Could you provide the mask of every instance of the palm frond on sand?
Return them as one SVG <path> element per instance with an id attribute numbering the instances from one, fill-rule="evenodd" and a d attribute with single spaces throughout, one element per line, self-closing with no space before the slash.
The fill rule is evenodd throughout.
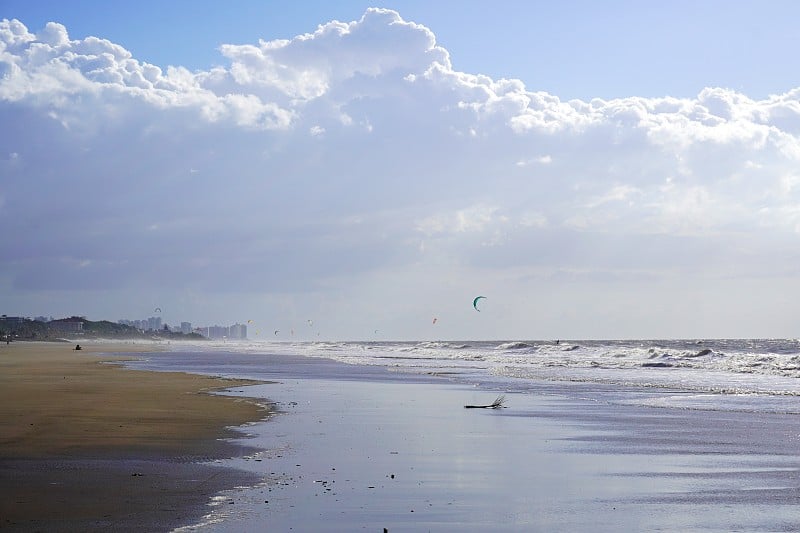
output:
<path id="1" fill-rule="evenodd" d="M 503 408 L 507 407 L 504 404 L 506 399 L 504 395 L 499 395 L 496 399 L 492 404 L 482 405 L 465 405 L 464 408 L 475 408 L 494 409 Z"/>

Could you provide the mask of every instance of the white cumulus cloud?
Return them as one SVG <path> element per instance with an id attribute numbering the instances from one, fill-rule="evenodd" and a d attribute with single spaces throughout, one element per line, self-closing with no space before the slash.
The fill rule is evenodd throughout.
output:
<path id="1" fill-rule="evenodd" d="M 322 301 L 329 309 L 344 288 L 361 294 L 364 313 L 381 298 L 366 290 L 383 277 L 410 286 L 439 271 L 450 286 L 488 278 L 515 286 L 516 291 L 535 291 L 539 279 L 558 280 L 557 272 L 585 272 L 586 290 L 606 298 L 612 279 L 676 280 L 698 288 L 723 264 L 727 276 L 781 278 L 796 255 L 800 197 L 800 88 L 758 101 L 729 89 L 708 87 L 694 98 L 630 98 L 568 102 L 514 79 L 496 79 L 455 70 L 432 30 L 387 9 L 370 9 L 356 22 L 323 22 L 317 29 L 290 39 L 221 45 L 222 65 L 206 71 L 159 67 L 138 60 L 120 44 L 95 37 L 74 40 L 57 21 L 33 32 L 17 19 L 0 21 L 0 153 L 0 221 L 5 229 L 0 286 L 19 305 L 41 291 L 72 298 L 77 290 L 129 299 L 150 290 L 177 301 L 189 293 L 217 294 L 226 303 L 245 293 L 253 310 L 270 295 L 293 294 L 302 302 Z M 676 291 L 650 288 L 652 298 L 677 299 Z M 458 266 L 448 274 L 438 270 L 445 264 Z"/>

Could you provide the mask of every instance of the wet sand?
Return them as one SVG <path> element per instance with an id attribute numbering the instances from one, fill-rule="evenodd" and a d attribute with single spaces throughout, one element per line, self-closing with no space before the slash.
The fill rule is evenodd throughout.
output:
<path id="1" fill-rule="evenodd" d="M 610 386 L 542 382 L 523 392 L 483 390 L 449 382 L 330 362 L 263 355 L 257 359 L 233 354 L 192 354 L 184 359 L 197 369 L 234 368 L 243 376 L 278 382 L 245 388 L 243 395 L 268 396 L 282 413 L 250 429 L 257 435 L 246 441 L 265 451 L 230 461 L 238 468 L 248 469 L 266 483 L 225 494 L 237 504 L 216 506 L 218 521 L 190 529 L 217 533 L 247 531 L 456 531 L 460 532 L 511 531 L 800 531 L 800 417 L 791 414 L 692 410 L 646 407 L 625 403 L 627 394 L 663 394 L 659 389 L 632 391 Z M 506 393 L 508 409 L 463 409 L 466 404 L 490 404 L 500 392 Z"/>
<path id="2" fill-rule="evenodd" d="M 0 345 L 0 529 L 56 531 L 167 531 L 205 515 L 209 498 L 223 489 L 256 481 L 254 476 L 210 464 L 214 459 L 232 457 L 244 452 L 244 445 L 225 440 L 242 434 L 232 427 L 263 419 L 268 414 L 264 406 L 252 400 L 210 394 L 208 392 L 246 385 L 251 382 L 179 373 L 159 373 L 131 370 L 102 362 L 129 359 L 137 352 L 158 351 L 159 345 L 139 344 L 82 343 L 83 350 L 75 352 L 73 343 L 14 343 Z"/>
<path id="3" fill-rule="evenodd" d="M 269 531 L 396 531 L 479 532 L 491 531 L 604 532 L 633 531 L 800 531 L 800 423 L 795 415 L 685 411 L 617 405 L 577 398 L 507 393 L 507 410 L 463 409 L 466 403 L 491 403 L 497 394 L 453 385 L 313 379 L 286 380 L 268 390 L 257 385 L 286 412 L 269 421 L 255 441 L 268 452 L 238 461 L 267 480 L 267 485 L 235 493 L 238 506 L 219 506 L 223 522 L 198 530 L 222 533 L 257 530 L 261 524 Z"/>

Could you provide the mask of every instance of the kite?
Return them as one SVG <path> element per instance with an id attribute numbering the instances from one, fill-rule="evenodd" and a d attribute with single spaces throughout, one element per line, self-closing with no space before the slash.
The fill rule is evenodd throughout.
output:
<path id="1" fill-rule="evenodd" d="M 161 313 L 162 311 L 160 307 L 156 307 L 154 310 L 154 312 Z"/>
<path id="2" fill-rule="evenodd" d="M 435 316 L 432 321 L 433 324 L 436 324 L 438 319 L 439 318 L 435 318 Z"/>
<path id="3" fill-rule="evenodd" d="M 479 310 L 477 306 L 479 300 L 482 299 L 486 299 L 486 297 L 484 296 L 477 296 L 473 301 L 473 306 L 476 311 L 480 312 L 480 308 Z"/>
<path id="4" fill-rule="evenodd" d="M 278 336 L 279 330 L 275 330 L 274 333 L 277 337 L 277 334 Z"/>

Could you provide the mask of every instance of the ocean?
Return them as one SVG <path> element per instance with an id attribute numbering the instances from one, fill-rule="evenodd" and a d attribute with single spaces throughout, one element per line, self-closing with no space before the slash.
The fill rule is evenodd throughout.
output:
<path id="1" fill-rule="evenodd" d="M 329 359 L 347 364 L 383 368 L 400 374 L 434 376 L 495 391 L 520 392 L 546 392 L 549 384 L 557 384 L 560 391 L 565 383 L 606 385 L 604 399 L 644 405 L 688 409 L 735 410 L 759 412 L 800 413 L 800 342 L 796 339 L 708 339 L 702 340 L 521 341 L 334 342 L 217 342 L 174 347 L 175 353 L 186 352 L 190 357 L 159 358 L 141 362 L 137 366 L 166 370 L 182 365 L 196 372 L 264 379 L 258 357 L 265 354 Z M 202 355 L 210 353 L 241 354 L 235 361 L 231 356 L 210 360 Z M 621 392 L 616 399 L 610 390 Z"/>
<path id="2" fill-rule="evenodd" d="M 789 531 L 800 530 L 800 401 L 800 342 L 796 340 L 751 339 L 727 340 L 573 341 L 344 342 L 208 343 L 170 346 L 169 351 L 146 354 L 127 366 L 162 371 L 181 371 L 267 381 L 271 383 L 233 389 L 226 394 L 259 398 L 277 408 L 278 415 L 246 428 L 241 456 L 219 464 L 258 473 L 265 481 L 257 487 L 241 487 L 217 496 L 204 522 L 189 525 L 181 531 L 500 531 L 717 531 L 750 530 Z M 463 409 L 464 404 L 490 404 L 498 395 L 506 395 L 505 409 Z"/>

